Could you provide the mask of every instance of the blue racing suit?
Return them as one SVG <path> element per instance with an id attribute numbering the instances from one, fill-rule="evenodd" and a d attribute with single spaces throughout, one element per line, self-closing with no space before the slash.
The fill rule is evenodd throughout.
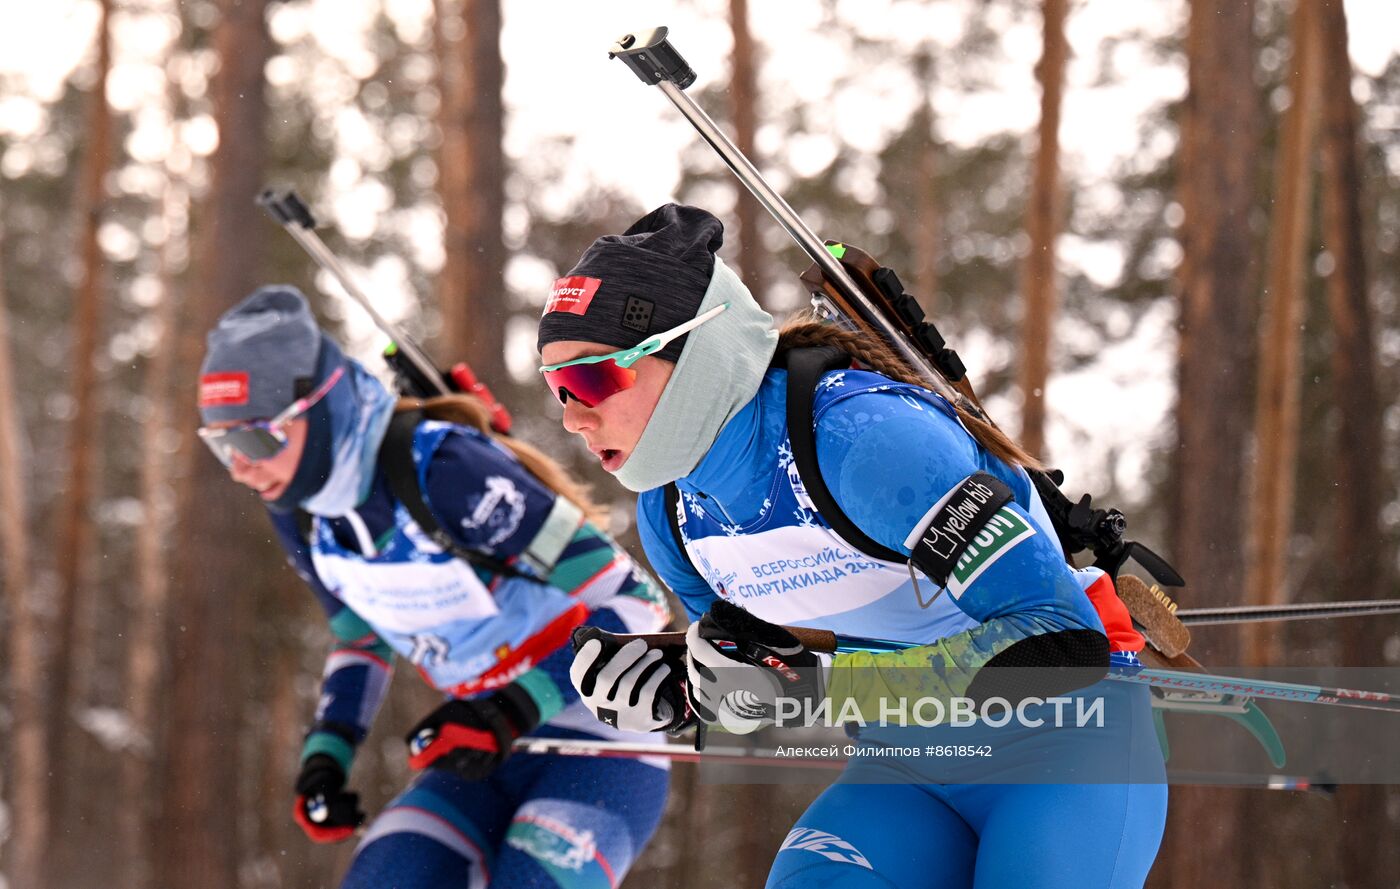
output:
<path id="1" fill-rule="evenodd" d="M 727 424 L 694 471 L 677 482 L 681 553 L 668 521 L 661 488 L 642 493 L 638 507 L 641 538 L 652 564 L 695 620 L 720 596 L 768 621 L 919 644 L 894 654 L 838 654 L 831 667 L 830 702 L 963 697 L 980 668 L 1020 642 L 1067 631 L 1106 631 L 1085 591 L 1102 576 L 1067 566 L 1047 514 L 1026 474 L 989 454 L 962 426 L 951 406 L 931 392 L 866 371 L 831 371 L 819 382 L 813 413 L 820 472 L 841 508 L 867 535 L 888 548 L 907 554 L 906 540 L 927 521 L 932 507 L 976 471 L 991 473 L 1011 489 L 1014 499 L 997 514 L 997 533 L 988 535 L 929 606 L 937 585 L 923 578 L 921 604 L 907 565 L 866 557 L 837 536 L 811 503 L 793 462 L 786 422 L 786 371 L 771 369 L 754 399 Z M 982 765 L 973 784 L 912 777 L 899 763 L 857 759 L 807 811 L 784 842 L 769 877 L 769 886 L 934 887 L 1141 886 L 1155 857 L 1165 817 L 1166 791 L 1145 688 L 1110 688 L 1109 729 L 1095 740 L 1134 751 L 1134 783 L 1037 783 Z M 1092 760 L 1103 749 L 1058 755 Z"/>
<path id="2" fill-rule="evenodd" d="M 656 631 L 667 623 L 670 613 L 659 587 L 569 501 L 544 486 L 492 437 L 466 427 L 428 420 L 418 426 L 412 445 L 420 489 L 442 528 L 459 543 L 506 560 L 527 576 L 506 578 L 468 564 L 433 544 L 390 493 L 386 477 L 378 472 L 367 499 L 344 517 L 313 519 L 309 542 L 304 540 L 294 515 L 271 514 L 280 542 L 327 614 L 336 643 L 325 665 L 320 702 L 301 757 L 329 754 L 349 773 L 356 746 L 365 738 L 387 688 L 393 654 L 412 662 L 428 683 L 453 697 L 470 697 L 513 683 L 530 695 L 543 720 L 532 736 L 639 739 L 598 723 L 584 707 L 568 678 L 571 630 L 585 621 L 619 633 Z M 471 782 L 430 768 L 368 826 L 343 885 L 418 887 L 616 887 L 659 823 L 668 781 L 665 760 L 620 761 L 517 754 L 485 781 Z"/>

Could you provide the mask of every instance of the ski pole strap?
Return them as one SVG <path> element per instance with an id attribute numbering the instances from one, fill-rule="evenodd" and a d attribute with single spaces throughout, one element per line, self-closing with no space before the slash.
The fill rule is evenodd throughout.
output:
<path id="1" fill-rule="evenodd" d="M 534 579 L 495 555 L 465 546 L 454 539 L 447 533 L 429 507 L 420 487 L 416 462 L 413 456 L 412 446 L 417 427 L 424 417 L 420 410 L 397 412 L 391 420 L 378 455 L 379 468 L 385 473 L 391 493 L 405 508 L 424 533 L 445 551 L 474 566 L 498 575 Z"/>
<path id="2" fill-rule="evenodd" d="M 814 423 L 814 404 L 816 387 L 823 375 L 829 371 L 851 367 L 852 357 L 838 347 L 824 346 L 791 349 L 775 357 L 775 366 L 787 368 L 786 405 L 787 430 L 797 471 L 808 496 L 822 518 L 836 534 L 858 551 L 877 559 L 902 564 L 908 563 L 908 556 L 883 545 L 866 535 L 842 510 L 823 479 L 817 457 Z"/>

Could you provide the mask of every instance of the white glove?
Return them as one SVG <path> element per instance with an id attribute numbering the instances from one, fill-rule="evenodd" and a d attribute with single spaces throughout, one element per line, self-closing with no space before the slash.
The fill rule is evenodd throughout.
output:
<path id="1" fill-rule="evenodd" d="M 603 644 L 594 638 L 580 648 L 570 668 L 570 679 L 588 708 L 601 722 L 625 731 L 655 731 L 669 728 L 676 720 L 676 710 L 661 692 L 672 672 L 671 667 L 663 662 L 662 651 L 648 648 L 644 641 L 635 639 L 618 649 L 610 659 L 603 657 Z"/>

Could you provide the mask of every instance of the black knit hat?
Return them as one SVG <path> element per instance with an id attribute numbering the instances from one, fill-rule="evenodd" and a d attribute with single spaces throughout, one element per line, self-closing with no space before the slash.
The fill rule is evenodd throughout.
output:
<path id="1" fill-rule="evenodd" d="M 716 253 L 723 241 L 723 225 L 712 214 L 694 207 L 666 203 L 639 220 L 622 234 L 598 238 L 565 277 L 555 280 L 539 326 L 537 348 L 559 341 L 593 342 L 625 349 L 694 318 L 711 281 Z M 674 362 L 680 358 L 687 336 L 666 345 L 656 356 Z"/>

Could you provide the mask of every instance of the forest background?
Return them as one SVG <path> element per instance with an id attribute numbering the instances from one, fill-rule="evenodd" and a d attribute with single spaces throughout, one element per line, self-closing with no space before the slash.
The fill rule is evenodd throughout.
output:
<path id="1" fill-rule="evenodd" d="M 386 312 L 445 361 L 466 358 L 514 410 L 519 432 L 588 477 L 633 552 L 632 502 L 558 426 L 558 407 L 534 377 L 533 327 L 549 285 L 591 240 L 672 199 L 706 206 L 726 221 L 725 255 L 775 315 L 801 310 L 804 259 L 663 99 L 604 54 L 619 34 L 664 23 L 700 76 L 692 91 L 821 235 L 855 242 L 895 268 L 964 357 L 992 414 L 1082 489 L 1120 506 L 1192 583 L 1178 598 L 1187 606 L 1394 596 L 1400 507 L 1394 484 L 1400 443 L 1400 11 L 1391 0 L 840 0 L 548 3 L 543 0 L 60 0 L 4 3 L 0 43 L 0 561 L 0 867 L 7 887 L 252 888 L 334 886 L 350 849 L 310 845 L 289 818 L 295 760 L 329 637 L 313 602 L 271 541 L 261 509 L 195 441 L 194 381 L 205 332 L 220 313 L 262 282 L 296 282 L 356 355 L 377 367 L 383 337 L 252 203 L 264 184 L 295 185 L 327 224 L 326 236 Z M 1395 886 L 1400 879 L 1400 792 L 1380 785 L 1343 787 L 1334 795 L 1178 786 L 1152 886 Z M 680 764 L 666 820 L 625 886 L 758 886 L 789 824 L 820 788 L 710 784 Z M 1198 631 L 1195 652 L 1213 664 L 1397 666 L 1400 632 L 1393 619 Z M 407 778 L 401 735 L 435 700 L 404 669 L 352 776 L 372 807 L 385 803 Z"/>

